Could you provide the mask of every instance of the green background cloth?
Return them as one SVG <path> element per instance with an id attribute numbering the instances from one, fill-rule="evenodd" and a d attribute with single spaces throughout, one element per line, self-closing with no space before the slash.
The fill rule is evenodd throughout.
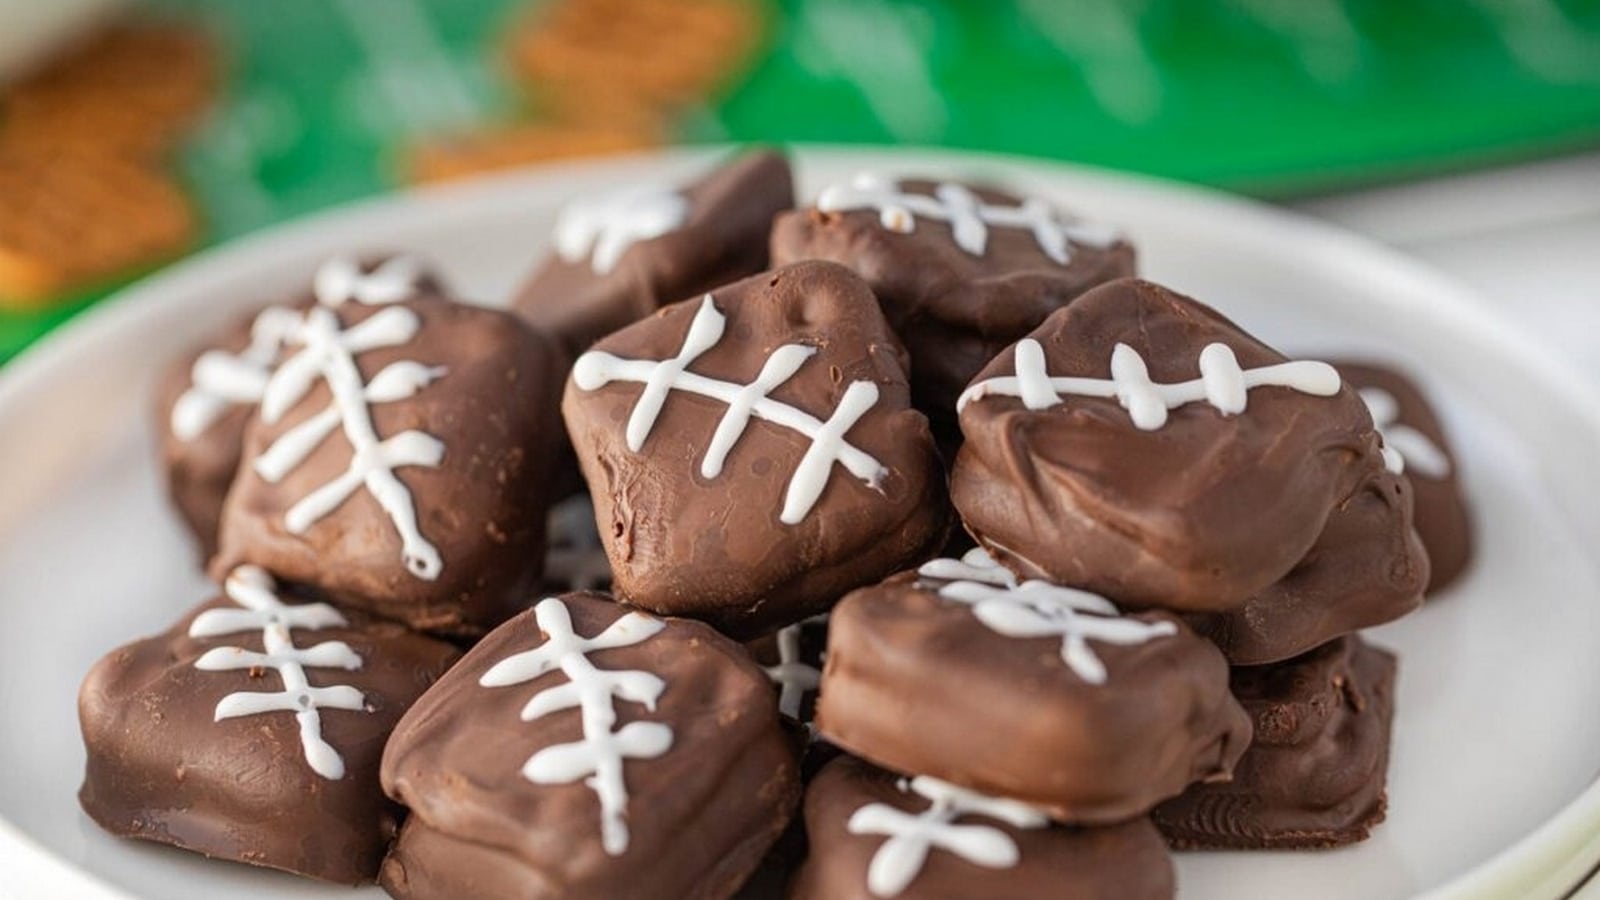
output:
<path id="1" fill-rule="evenodd" d="M 933 0 L 785 0 L 759 4 L 768 23 L 767 41 L 747 71 L 735 77 L 719 97 L 676 118 L 671 139 L 686 142 L 729 141 L 903 143 L 1031 154 L 1183 179 L 1269 197 L 1283 197 L 1593 145 L 1600 140 L 1600 2 L 1593 0 Z M 216 243 L 323 207 L 395 188 L 397 153 L 412 141 L 536 116 L 498 65 L 505 28 L 530 5 L 524 0 L 146 0 L 143 14 L 203 20 L 217 34 L 229 69 L 223 96 L 183 152 L 182 171 L 206 219 L 205 243 Z M 7 357 L 105 292 L 39 314 L 0 313 L 0 360 Z"/>

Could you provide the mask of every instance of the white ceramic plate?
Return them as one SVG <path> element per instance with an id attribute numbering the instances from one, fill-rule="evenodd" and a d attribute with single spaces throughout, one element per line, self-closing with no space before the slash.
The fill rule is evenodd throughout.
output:
<path id="1" fill-rule="evenodd" d="M 1196 191 L 1061 167 L 945 154 L 818 150 L 799 154 L 803 195 L 857 169 L 992 176 L 1125 228 L 1140 246 L 1148 274 L 1207 300 L 1265 338 L 1291 351 L 1374 354 L 1423 373 L 1457 441 L 1483 548 L 1468 579 L 1422 612 L 1375 635 L 1403 655 L 1387 823 L 1359 847 L 1324 853 L 1186 854 L 1178 859 L 1182 895 L 1189 900 L 1257 898 L 1557 898 L 1584 879 L 1600 848 L 1600 614 L 1600 480 L 1592 476 L 1600 441 L 1600 402 L 1544 353 L 1431 273 L 1354 237 L 1275 211 Z M 352 892 L 105 836 L 79 812 L 75 799 L 83 762 L 73 702 L 80 678 L 97 656 L 126 640 L 162 629 L 208 592 L 162 496 L 150 429 L 152 380 L 167 361 L 238 310 L 301 285 L 318 259 L 336 251 L 405 247 L 434 257 L 461 292 L 494 302 L 504 298 L 543 249 L 555 208 L 569 197 L 627 178 L 676 178 L 705 164 L 705 154 L 676 154 L 559 168 L 362 204 L 204 255 L 128 291 L 0 372 L 0 826 L 0 893 L 29 898 L 376 897 L 379 891 Z"/>

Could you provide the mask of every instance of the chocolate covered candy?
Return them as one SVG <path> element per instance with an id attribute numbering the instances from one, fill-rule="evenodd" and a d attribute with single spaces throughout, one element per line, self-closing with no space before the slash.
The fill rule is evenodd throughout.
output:
<path id="1" fill-rule="evenodd" d="M 1222 611 L 1237 607 L 1286 576 L 1310 552 L 1332 512 L 1383 467 L 1379 438 L 1361 400 L 1330 365 L 1288 361 L 1212 309 L 1150 282 L 1127 278 L 1090 291 L 989 364 L 961 397 L 961 426 L 966 439 L 952 473 L 951 496 L 971 534 L 1002 563 L 1020 574 L 1082 587 L 1129 605 L 1192 611 Z"/>
<path id="2" fill-rule="evenodd" d="M 817 694 L 820 684 L 828 631 L 828 615 L 821 614 L 781 628 L 776 632 L 750 642 L 745 646 L 778 690 L 780 713 L 808 727 L 813 721 Z"/>
<path id="3" fill-rule="evenodd" d="M 1011 797 L 1046 809 L 1059 821 L 1107 824 L 1132 818 L 1197 781 L 1225 779 L 1250 739 L 1249 720 L 1228 692 L 1226 663 L 1215 648 L 1165 612 L 1123 616 L 1104 598 L 1041 581 L 1021 582 L 977 549 L 959 561 L 945 558 L 846 597 L 833 611 L 817 718 L 821 735 L 851 752 L 897 771 L 925 774 L 985 793 Z"/>
<path id="4" fill-rule="evenodd" d="M 1464 572 L 1473 554 L 1472 527 L 1454 453 L 1435 412 L 1417 385 L 1399 372 L 1379 366 L 1350 363 L 1336 363 L 1346 381 L 1356 387 L 1370 412 L 1386 446 L 1386 459 L 1392 472 L 1403 473 L 1415 495 L 1414 524 L 1433 566 L 1426 590 L 1430 595 L 1452 584 Z"/>
<path id="5" fill-rule="evenodd" d="M 259 403 L 244 436 L 240 468 L 223 508 L 219 551 L 211 569 L 218 578 L 240 564 L 258 564 L 288 581 L 311 587 L 342 605 L 362 608 L 425 630 L 466 637 L 480 633 L 524 607 L 541 571 L 552 476 L 563 443 L 555 405 L 566 358 L 552 340 L 526 328 L 507 313 L 457 303 L 416 285 L 347 267 L 318 273 L 315 302 L 302 312 L 273 313 L 280 358 L 269 364 L 220 355 L 213 361 L 228 389 L 248 387 Z"/>
<path id="6" fill-rule="evenodd" d="M 533 326 L 559 337 L 573 355 L 600 338 L 648 315 L 660 307 L 767 269 L 767 238 L 774 215 L 794 205 L 792 181 L 787 160 L 777 152 L 761 151 L 741 155 L 680 190 L 639 184 L 604 196 L 579 198 L 561 212 L 554 232 L 554 249 L 518 293 L 512 308 Z"/>
<path id="7" fill-rule="evenodd" d="M 955 435 L 955 402 L 962 389 L 997 353 L 1041 324 L 1047 316 L 1098 284 L 1135 273 L 1133 247 L 1107 228 L 1078 221 L 1041 198 L 1026 199 L 992 188 L 919 180 L 899 182 L 861 175 L 853 181 L 824 188 L 813 207 L 780 215 L 774 224 L 771 245 L 774 266 L 821 258 L 845 264 L 867 280 L 912 358 L 912 401 L 932 419 L 937 433 Z"/>
<path id="8" fill-rule="evenodd" d="M 88 674 L 79 695 L 79 713 L 88 762 L 79 801 L 91 818 L 112 834 L 169 844 L 210 856 L 351 884 L 371 881 L 397 828 L 400 811 L 382 795 L 377 773 L 385 740 L 402 713 L 459 655 L 452 646 L 369 616 L 285 596 L 265 572 L 245 566 L 228 576 L 224 595 L 203 604 L 162 635 L 131 643 L 104 657 Z"/>
<path id="9" fill-rule="evenodd" d="M 1175 891 L 1174 868 L 1160 837 L 1146 817 L 1100 828 L 1078 829 L 1053 826 L 1043 812 L 1016 801 L 984 796 L 929 777 L 901 778 L 846 755 L 827 765 L 806 792 L 805 821 L 812 853 L 797 876 L 789 896 L 794 900 L 952 900 L 981 897 L 987 900 L 1171 900 Z"/>
<path id="10" fill-rule="evenodd" d="M 910 408 L 904 356 L 864 282 L 837 264 L 810 261 L 757 276 L 674 306 L 606 338 L 577 360 L 563 398 L 563 414 L 595 503 L 597 524 L 611 561 L 619 597 L 658 613 L 698 617 L 739 638 L 750 638 L 824 610 L 845 592 L 928 557 L 943 541 L 949 518 L 942 473 L 925 418 Z"/>
<path id="11" fill-rule="evenodd" d="M 612 602 L 602 595 L 577 593 L 546 599 L 486 636 L 399 724 L 383 758 L 384 789 L 412 811 L 381 876 L 385 888 L 402 900 L 531 898 L 727 898 L 734 893 L 785 827 L 799 798 L 795 747 L 780 724 L 770 685 L 742 648 L 700 623 L 652 617 Z"/>
<path id="12" fill-rule="evenodd" d="M 222 504 L 239 466 L 245 428 L 254 414 L 267 376 L 284 355 L 286 330 L 316 301 L 309 295 L 260 309 L 230 324 L 215 340 L 183 357 L 164 374 L 158 393 L 156 428 L 172 503 L 194 536 L 204 560 L 215 554 Z M 396 256 L 365 263 L 337 257 L 320 268 L 317 279 L 327 290 L 339 290 L 339 282 L 355 282 L 366 295 L 439 290 L 436 278 L 414 257 Z"/>
<path id="13" fill-rule="evenodd" d="M 1351 635 L 1278 665 L 1236 668 L 1232 676 L 1233 691 L 1254 719 L 1256 738 L 1236 768 L 1231 783 L 1198 785 L 1154 810 L 1154 820 L 1175 846 L 1183 848 L 1293 849 L 1331 847 L 1364 840 L 1386 814 L 1385 786 L 1393 709 L 1396 662 L 1393 656 Z"/>
<path id="14" fill-rule="evenodd" d="M 1347 633 L 1393 621 L 1418 609 L 1429 577 L 1429 558 L 1412 525 L 1413 489 L 1404 477 L 1381 469 L 1330 514 L 1322 535 L 1290 573 L 1236 609 L 1221 613 L 1189 615 L 1189 623 L 1219 646 L 1232 666 L 1259 665 L 1290 659 Z"/>

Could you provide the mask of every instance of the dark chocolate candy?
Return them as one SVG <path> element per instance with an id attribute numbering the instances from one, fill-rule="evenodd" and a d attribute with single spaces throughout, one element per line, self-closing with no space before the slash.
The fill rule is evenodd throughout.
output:
<path id="1" fill-rule="evenodd" d="M 1234 669 L 1232 688 L 1255 722 L 1255 741 L 1237 766 L 1232 783 L 1197 785 L 1179 797 L 1156 808 L 1153 818 L 1173 845 L 1182 848 L 1294 849 L 1331 847 L 1363 840 L 1386 815 L 1385 787 L 1394 696 L 1396 658 L 1353 635 L 1337 640 L 1284 664 Z"/>
<path id="2" fill-rule="evenodd" d="M 417 704 L 397 728 L 383 759 L 383 785 L 413 812 L 383 870 L 382 883 L 397 898 L 638 898 L 727 898 L 744 882 L 791 818 L 799 793 L 794 743 L 782 727 L 769 683 L 742 648 L 699 622 L 648 617 L 593 593 L 548 598 L 489 634 Z"/>
<path id="3" fill-rule="evenodd" d="M 1335 363 L 1346 380 L 1355 387 L 1365 400 L 1397 468 L 1401 468 L 1415 495 L 1414 524 L 1433 566 L 1427 589 L 1428 594 L 1440 591 L 1455 581 L 1465 570 L 1473 554 L 1473 534 L 1466 501 L 1459 479 L 1457 462 L 1450 443 L 1433 408 L 1416 384 L 1401 373 L 1381 366 L 1339 362 Z"/>
<path id="4" fill-rule="evenodd" d="M 601 337 L 651 314 L 658 308 L 767 269 L 767 238 L 774 215 L 794 205 L 791 174 L 785 157 L 771 150 L 742 154 L 680 190 L 642 185 L 597 198 L 580 198 L 561 213 L 554 236 L 554 248 L 517 295 L 512 308 L 529 323 L 559 337 L 572 354 L 579 353 Z"/>
<path id="5" fill-rule="evenodd" d="M 757 276 L 674 306 L 603 340 L 576 362 L 562 409 L 594 500 L 597 522 L 612 563 L 618 596 L 648 610 L 703 619 L 734 636 L 746 640 L 824 610 L 845 592 L 926 558 L 942 544 L 950 519 L 943 476 L 924 417 L 909 406 L 905 356 L 863 282 L 840 265 L 811 261 Z"/>
<path id="6" fill-rule="evenodd" d="M 964 395 L 961 424 L 966 440 L 955 464 L 950 491 L 968 529 L 999 561 L 1021 574 L 1082 587 L 1129 605 L 1189 611 L 1221 611 L 1235 608 L 1281 579 L 1304 558 L 1326 526 L 1328 515 L 1384 466 L 1378 437 L 1360 397 L 1325 363 L 1291 363 L 1208 307 L 1150 282 L 1127 278 L 1090 291 L 988 365 Z"/>
<path id="7" fill-rule="evenodd" d="M 1165 612 L 1123 617 L 1103 598 L 1039 582 L 1020 584 L 979 550 L 960 561 L 944 559 L 847 596 L 833 611 L 816 725 L 827 740 L 895 771 L 926 774 L 985 793 L 1011 797 L 1048 809 L 1059 821 L 1108 824 L 1137 816 L 1196 781 L 1225 779 L 1249 741 L 1249 720 L 1228 692 L 1228 669 L 1218 650 Z"/>
<path id="8" fill-rule="evenodd" d="M 459 655 L 452 646 L 408 631 L 396 623 L 283 596 L 264 572 L 247 566 L 229 577 L 225 595 L 202 604 L 162 635 L 130 643 L 100 660 L 87 676 L 79 696 L 80 721 L 87 752 L 87 770 L 79 801 L 90 816 L 112 834 L 174 845 L 202 854 L 349 884 L 372 881 L 397 827 L 401 811 L 384 797 L 377 777 L 385 739 L 403 712 Z"/>
<path id="9" fill-rule="evenodd" d="M 955 402 L 962 389 L 997 353 L 1041 324 L 1048 316 L 1097 284 L 1135 274 L 1133 246 L 1104 227 L 1081 223 L 1040 198 L 1028 200 L 994 188 L 918 180 L 859 180 L 824 189 L 813 208 L 781 214 L 774 224 L 771 245 L 774 266 L 815 258 L 843 263 L 867 280 L 912 358 L 912 402 L 929 416 L 937 433 L 960 437 L 955 424 Z"/>
<path id="10" fill-rule="evenodd" d="M 204 562 L 215 553 L 223 500 L 237 473 L 246 427 L 255 411 L 265 376 L 282 357 L 284 324 L 316 302 L 312 293 L 257 310 L 233 322 L 215 338 L 180 359 L 164 375 L 158 392 L 156 428 L 173 505 L 193 534 Z M 413 256 L 388 256 L 360 262 L 338 257 L 323 266 L 317 277 L 329 290 L 359 274 L 365 290 L 441 290 L 436 276 Z"/>
<path id="11" fill-rule="evenodd" d="M 1405 478 L 1381 469 L 1330 515 L 1321 537 L 1289 574 L 1233 611 L 1189 616 L 1190 624 L 1219 645 L 1232 666 L 1276 663 L 1297 656 L 1342 635 L 1395 620 L 1418 609 L 1429 574 L 1429 557 L 1411 524 L 1413 491 Z"/>
<path id="12" fill-rule="evenodd" d="M 217 577 L 244 563 L 258 564 L 289 582 L 310 586 L 342 605 L 363 608 L 421 629 L 451 635 L 476 636 L 524 607 L 542 569 L 552 477 L 563 443 L 555 404 L 567 359 L 554 341 L 527 328 L 507 313 L 457 303 L 430 291 L 396 287 L 367 297 L 371 279 L 324 283 L 319 274 L 318 303 L 281 323 L 286 358 L 270 372 L 255 375 L 261 403 L 246 432 L 240 471 L 224 505 L 219 552 L 211 567 Z"/>
<path id="13" fill-rule="evenodd" d="M 1023 804 L 977 795 L 928 778 L 903 779 L 847 755 L 829 764 L 806 790 L 805 821 L 812 852 L 793 883 L 790 900 L 1039 900 L 1171 900 L 1175 891 L 1174 867 L 1160 836 L 1144 816 L 1116 825 L 1084 829 L 1052 826 L 1042 814 Z"/>

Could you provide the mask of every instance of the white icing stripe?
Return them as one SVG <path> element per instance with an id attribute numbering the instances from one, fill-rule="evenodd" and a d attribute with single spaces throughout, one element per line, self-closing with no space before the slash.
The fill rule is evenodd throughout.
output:
<path id="1" fill-rule="evenodd" d="M 987 796 L 923 775 L 898 784 L 900 791 L 912 791 L 930 801 L 930 807 L 915 815 L 885 803 L 869 803 L 857 809 L 846 824 L 847 832 L 857 835 L 884 835 L 888 838 L 874 853 L 867 871 L 867 888 L 875 897 L 891 898 L 899 895 L 919 876 L 932 849 L 947 851 L 974 865 L 995 869 L 1013 868 L 1020 860 L 1020 852 L 1014 840 L 1004 830 L 981 824 L 956 824 L 963 816 L 978 815 L 996 819 L 1022 830 L 1042 829 L 1050 823 L 1044 812 L 1018 801 Z"/>
<path id="2" fill-rule="evenodd" d="M 875 490 L 889 472 L 878 460 L 844 440 L 848 430 L 876 404 L 879 388 L 870 381 L 851 382 L 828 422 L 767 396 L 817 351 L 798 343 L 780 346 L 765 363 L 755 382 L 745 385 L 714 379 L 686 370 L 691 363 L 721 340 L 727 323 L 708 293 L 695 314 L 677 356 L 661 361 L 624 359 L 603 351 L 590 351 L 579 357 L 571 373 L 575 386 L 589 392 L 616 381 L 644 384 L 628 420 L 625 434 L 629 450 L 639 452 L 653 429 L 670 392 L 678 390 L 718 400 L 728 406 L 702 460 L 701 474 L 709 479 L 720 473 L 728 455 L 754 417 L 796 432 L 812 441 L 789 481 L 779 519 L 790 526 L 803 520 L 821 496 L 835 462 Z"/>
<path id="3" fill-rule="evenodd" d="M 593 272 L 602 276 L 613 271 L 627 249 L 637 242 L 653 239 L 681 228 L 689 215 L 689 202 L 680 194 L 658 188 L 634 188 L 591 200 L 574 202 L 561 211 L 554 232 L 556 252 L 564 260 L 572 264 L 588 258 Z"/>
<path id="4" fill-rule="evenodd" d="M 1012 638 L 1061 637 L 1061 660 L 1085 682 L 1098 685 L 1107 682 L 1108 672 L 1088 641 L 1130 646 L 1178 633 L 1173 623 L 1164 621 L 1152 623 L 1123 617 L 1111 601 L 1092 593 L 1039 580 L 1018 581 L 1013 574 L 999 566 L 982 548 L 974 548 L 959 561 L 948 559 L 933 560 L 919 568 L 918 574 L 926 578 L 950 581 L 936 588 L 940 598 L 971 605 L 975 617 L 992 631 Z"/>
<path id="5" fill-rule="evenodd" d="M 340 425 L 353 452 L 347 469 L 291 506 L 285 516 L 285 526 L 291 534 L 303 534 L 364 486 L 384 511 L 400 536 L 403 563 L 414 576 L 427 580 L 437 579 L 444 565 L 436 548 L 421 533 L 412 496 L 393 471 L 404 466 L 438 467 L 446 451 L 442 440 L 414 429 L 380 440 L 373 423 L 369 403 L 408 398 L 445 373 L 443 369 L 403 360 L 386 367 L 368 384 L 364 383 L 354 355 L 370 350 L 398 346 L 410 341 L 422 326 L 416 312 L 404 307 L 387 307 L 348 329 L 342 329 L 336 312 L 320 307 L 309 310 L 296 337 L 300 350 L 276 368 L 262 395 L 260 413 L 264 423 L 275 423 L 306 396 L 318 377 L 327 383 L 332 399 L 330 406 L 287 431 L 257 457 L 253 469 L 268 483 L 277 483 L 299 465 L 330 435 L 335 424 Z"/>
<path id="6" fill-rule="evenodd" d="M 1383 439 L 1385 464 L 1391 473 L 1400 474 L 1408 471 L 1413 475 L 1435 480 L 1447 478 L 1452 472 L 1451 461 L 1441 448 L 1423 432 L 1409 425 L 1398 423 L 1399 403 L 1392 394 L 1380 388 L 1370 387 L 1358 390 L 1373 419 L 1375 427 Z"/>
<path id="7" fill-rule="evenodd" d="M 784 715 L 798 719 L 805 694 L 820 687 L 821 671 L 805 661 L 802 655 L 800 641 L 805 624 L 825 622 L 828 615 L 824 614 L 781 628 L 775 636 L 780 659 L 777 665 L 763 667 L 763 671 L 773 683 L 779 686 L 779 709 Z"/>
<path id="8" fill-rule="evenodd" d="M 351 686 L 311 687 L 305 668 L 337 668 L 351 671 L 361 668 L 364 660 L 344 641 L 329 641 L 304 649 L 295 647 L 291 632 L 297 628 L 311 630 L 348 625 L 342 614 L 327 604 L 286 605 L 276 596 L 273 578 L 256 566 L 240 566 L 225 580 L 225 594 L 242 608 L 206 610 L 193 620 L 187 634 L 192 638 L 207 638 L 260 630 L 264 651 L 258 652 L 236 647 L 213 647 L 197 659 L 193 666 L 203 671 L 275 670 L 284 688 L 275 692 L 237 692 L 224 696 L 215 707 L 214 720 L 276 712 L 292 712 L 296 715 L 304 757 L 314 772 L 327 779 L 340 780 L 346 772 L 342 756 L 322 737 L 320 709 L 368 712 L 363 692 Z"/>
<path id="9" fill-rule="evenodd" d="M 364 305 L 384 305 L 399 302 L 414 296 L 422 278 L 422 266 L 415 258 L 408 256 L 396 256 L 385 260 L 370 272 L 364 274 L 355 260 L 347 257 L 335 257 L 324 263 L 315 274 L 313 281 L 313 292 L 320 303 L 326 306 L 335 307 L 352 300 Z"/>
<path id="10" fill-rule="evenodd" d="M 672 745 L 673 731 L 664 723 L 636 721 L 617 729 L 615 699 L 638 703 L 652 711 L 667 685 L 658 675 L 643 671 L 605 670 L 597 668 L 586 655 L 591 652 L 640 644 L 666 627 L 660 620 L 635 612 L 625 614 L 592 639 L 576 635 L 567 606 L 558 598 L 545 598 L 535 608 L 535 618 L 546 640 L 537 647 L 500 660 L 480 677 L 479 684 L 488 688 L 522 684 L 559 669 L 568 681 L 536 692 L 521 711 L 522 721 L 532 721 L 548 714 L 574 708 L 581 710 L 582 740 L 543 748 L 527 760 L 521 772 L 533 784 L 564 784 L 583 779 L 600 801 L 602 846 L 606 853 L 615 857 L 626 851 L 630 840 L 625 815 L 628 801 L 623 765 L 626 759 L 654 759 L 666 753 Z"/>
<path id="11" fill-rule="evenodd" d="M 1112 353 L 1109 379 L 1082 377 L 1053 377 L 1048 374 L 1043 347 L 1031 337 L 1017 343 L 1015 355 L 1016 375 L 987 378 L 968 387 L 958 398 L 958 412 L 972 402 L 994 395 L 1019 397 L 1029 410 L 1051 409 L 1069 395 L 1114 399 L 1128 412 L 1136 428 L 1155 431 L 1166 423 L 1169 411 L 1190 403 L 1205 401 L 1227 416 L 1245 412 L 1249 389 L 1276 385 L 1314 396 L 1336 395 L 1342 382 L 1335 368 L 1323 362 L 1296 361 L 1242 370 L 1231 348 L 1218 342 L 1205 346 L 1198 359 L 1201 378 L 1170 384 L 1153 382 L 1143 358 L 1130 346 L 1118 342 Z"/>
<path id="12" fill-rule="evenodd" d="M 895 183 L 869 174 L 860 174 L 848 184 L 829 185 L 817 196 L 816 209 L 826 212 L 878 209 L 883 227 L 897 233 L 911 233 L 917 217 L 950 223 L 955 244 L 976 257 L 985 254 L 990 226 L 1031 230 L 1042 252 L 1061 265 L 1071 263 L 1071 244 L 1104 248 L 1118 239 L 1114 231 L 1103 227 L 1061 220 L 1051 205 L 1037 198 L 1029 199 L 1017 206 L 1002 206 L 984 203 L 969 188 L 953 183 L 939 183 L 933 196 L 905 192 Z"/>
<path id="13" fill-rule="evenodd" d="M 170 429 L 179 440 L 187 442 L 206 432 L 230 407 L 259 403 L 273 368 L 283 352 L 296 342 L 303 317 L 294 310 L 275 306 L 264 309 L 252 323 L 250 344 L 236 355 L 213 349 L 199 357 L 191 370 L 191 385 L 176 401 L 170 415 Z M 328 260 L 318 270 L 313 279 L 313 291 L 319 303 L 331 307 L 352 299 L 363 304 L 378 305 L 402 301 L 414 295 L 421 276 L 421 267 L 413 258 L 401 256 L 389 259 L 366 275 L 352 259 L 339 257 Z"/>

